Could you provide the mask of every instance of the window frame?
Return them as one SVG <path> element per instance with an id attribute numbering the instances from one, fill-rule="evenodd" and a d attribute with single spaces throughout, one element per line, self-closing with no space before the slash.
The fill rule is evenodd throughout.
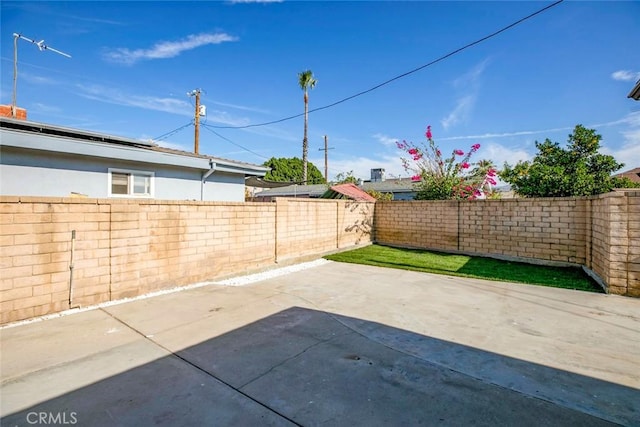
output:
<path id="1" fill-rule="evenodd" d="M 151 171 L 115 168 L 108 168 L 108 178 L 107 183 L 108 187 L 107 191 L 108 197 L 129 198 L 153 198 L 155 193 L 155 173 Z M 113 175 L 114 173 L 119 174 L 128 174 L 128 190 L 127 194 L 118 194 L 112 192 Z M 141 177 L 149 178 L 149 193 L 141 194 L 134 194 L 135 183 L 134 179 L 136 176 Z"/>

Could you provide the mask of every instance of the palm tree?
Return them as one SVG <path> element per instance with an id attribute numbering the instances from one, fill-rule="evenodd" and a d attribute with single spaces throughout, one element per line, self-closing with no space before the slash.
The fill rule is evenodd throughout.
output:
<path id="1" fill-rule="evenodd" d="M 298 73 L 298 82 L 301 88 L 304 92 L 304 125 L 303 148 L 303 154 L 302 158 L 303 164 L 303 181 L 306 185 L 307 180 L 308 146 L 308 139 L 307 135 L 308 131 L 308 89 L 311 88 L 312 90 L 317 82 L 314 78 L 311 70 L 305 70 L 305 71 Z"/>

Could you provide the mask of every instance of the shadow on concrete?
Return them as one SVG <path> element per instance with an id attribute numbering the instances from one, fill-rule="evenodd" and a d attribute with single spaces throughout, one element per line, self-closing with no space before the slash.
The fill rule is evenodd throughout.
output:
<path id="1" fill-rule="evenodd" d="M 563 426 L 640 425 L 639 390 L 368 321 L 305 308 L 293 307 L 199 344 L 4 417 L 2 426 L 29 425 L 43 413 L 48 417 L 58 416 L 59 424 L 106 426 L 182 425 L 187 426 L 322 425 L 357 426 L 396 425 Z M 121 352 L 114 357 L 128 357 Z"/>

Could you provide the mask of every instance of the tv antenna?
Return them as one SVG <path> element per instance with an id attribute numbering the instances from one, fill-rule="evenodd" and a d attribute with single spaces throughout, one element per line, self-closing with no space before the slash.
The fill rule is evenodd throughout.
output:
<path id="1" fill-rule="evenodd" d="M 11 110 L 13 118 L 16 118 L 16 109 L 17 101 L 16 103 L 17 93 L 17 43 L 18 39 L 22 39 L 26 41 L 36 45 L 40 51 L 46 51 L 46 50 L 54 52 L 66 57 L 71 58 L 71 55 L 58 50 L 46 45 L 44 40 L 36 41 L 21 35 L 17 33 L 13 33 L 14 41 L 14 65 L 13 88 L 13 94 Z"/>

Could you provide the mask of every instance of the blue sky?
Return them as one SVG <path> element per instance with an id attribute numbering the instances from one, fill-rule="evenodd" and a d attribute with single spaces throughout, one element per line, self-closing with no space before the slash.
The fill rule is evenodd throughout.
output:
<path id="1" fill-rule="evenodd" d="M 174 148 L 193 150 L 194 99 L 186 93 L 201 88 L 201 103 L 208 107 L 200 133 L 200 153 L 259 164 L 271 157 L 302 157 L 303 117 L 268 125 L 234 129 L 278 120 L 303 113 L 303 93 L 297 82 L 297 73 L 310 68 L 318 82 L 309 95 L 311 109 L 327 106 L 413 70 L 507 26 L 554 2 L 300 2 L 210 1 L 188 2 L 15 2 L 1 2 L 1 104 L 11 104 L 13 71 L 13 33 L 18 33 L 71 55 L 70 59 L 50 51 L 42 52 L 25 40 L 18 40 L 17 105 L 27 109 L 30 120 L 145 140 L 154 139 L 183 127 L 157 143 Z M 563 145 L 576 123 L 595 129 L 603 136 L 603 152 L 613 155 L 629 169 L 640 166 L 640 103 L 626 97 L 640 77 L 640 2 L 564 2 L 494 37 L 362 95 L 309 115 L 309 160 L 324 171 L 324 134 L 329 140 L 329 177 L 352 171 L 355 176 L 368 180 L 370 168 L 385 167 L 388 176 L 410 176 L 402 167 L 395 140 L 423 141 L 426 126 L 431 124 L 435 140 L 444 152 L 478 143 L 482 146 L 472 160 L 491 159 L 499 166 L 535 156 L 534 142 L 548 138 Z"/>

